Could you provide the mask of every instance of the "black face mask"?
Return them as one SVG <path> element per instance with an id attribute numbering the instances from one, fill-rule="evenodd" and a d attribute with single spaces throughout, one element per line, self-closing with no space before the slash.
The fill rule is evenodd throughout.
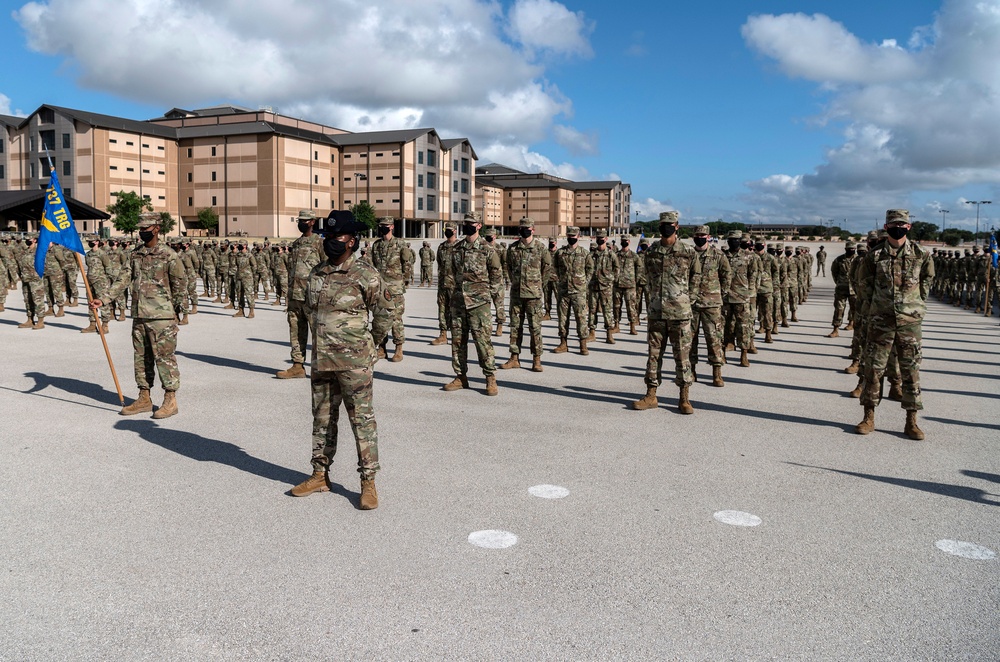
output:
<path id="1" fill-rule="evenodd" d="M 391 230 L 390 226 L 382 226 L 380 225 L 377 230 L 380 237 L 384 237 L 388 235 Z"/>
<path id="2" fill-rule="evenodd" d="M 574 236 L 575 237 L 567 237 L 567 241 L 570 246 L 577 244 L 578 238 Z"/>
<path id="3" fill-rule="evenodd" d="M 744 249 L 748 249 L 752 246 L 751 245 L 750 243 L 742 242 L 740 244 L 740 248 L 746 250 Z"/>
<path id="4" fill-rule="evenodd" d="M 154 233 L 151 231 L 144 231 L 140 230 L 138 234 L 140 238 L 143 243 L 147 243 L 153 239 Z"/>
<path id="5" fill-rule="evenodd" d="M 323 248 L 326 255 L 330 260 L 335 261 L 342 256 L 347 250 L 347 243 L 339 240 L 332 236 L 324 238 Z"/>
<path id="6" fill-rule="evenodd" d="M 755 244 L 755 251 L 758 252 L 764 250 L 765 246 L 764 244 Z"/>
<path id="7" fill-rule="evenodd" d="M 489 236 L 484 239 L 489 243 L 493 243 L 495 237 Z"/>
<path id="8" fill-rule="evenodd" d="M 556 248 L 556 244 L 550 242 L 548 246 L 550 250 L 554 249 Z"/>
<path id="9" fill-rule="evenodd" d="M 90 242 L 89 241 L 88 246 L 92 249 L 96 248 L 97 245 L 96 242 Z"/>
<path id="10" fill-rule="evenodd" d="M 856 251 L 853 249 L 849 249 L 845 251 L 845 253 L 846 255 L 851 256 L 855 255 Z"/>
<path id="11" fill-rule="evenodd" d="M 477 230 L 476 225 L 472 223 L 464 223 L 462 230 L 465 235 L 470 236 L 476 234 Z"/>
<path id="12" fill-rule="evenodd" d="M 903 238 L 907 235 L 908 231 L 907 227 L 898 226 L 895 226 L 887 228 L 887 232 L 889 236 L 895 240 L 899 240 Z"/>
<path id="13" fill-rule="evenodd" d="M 598 238 L 597 240 L 597 244 L 600 246 L 602 246 L 606 243 L 606 239 L 604 238 Z"/>
<path id="14" fill-rule="evenodd" d="M 674 235 L 676 231 L 676 227 L 672 224 L 660 224 L 660 232 L 662 237 L 668 238 Z"/>
<path id="15" fill-rule="evenodd" d="M 702 247 L 708 244 L 708 237 L 700 236 L 695 236 L 693 240 L 697 247 Z"/>
<path id="16" fill-rule="evenodd" d="M 312 224 L 308 222 L 304 222 L 300 221 L 297 225 L 299 231 L 304 234 L 310 230 L 312 226 Z"/>
<path id="17" fill-rule="evenodd" d="M 450 229 L 446 229 L 444 234 L 446 238 L 450 239 L 450 238 L 454 237 L 454 231 Z"/>
<path id="18" fill-rule="evenodd" d="M 792 251 L 785 251 L 785 253 L 784 253 L 786 257 L 791 257 L 792 255 Z"/>
<path id="19" fill-rule="evenodd" d="M 730 251 L 736 251 L 740 245 L 740 241 L 736 239 L 729 239 L 727 241 Z"/>
<path id="20" fill-rule="evenodd" d="M 621 245 L 622 245 L 622 248 L 628 248 L 629 244 L 629 242 L 627 241 L 623 241 Z"/>
<path id="21" fill-rule="evenodd" d="M 532 235 L 533 229 L 529 227 L 523 227 L 519 229 L 519 234 L 521 238 L 527 238 Z"/>

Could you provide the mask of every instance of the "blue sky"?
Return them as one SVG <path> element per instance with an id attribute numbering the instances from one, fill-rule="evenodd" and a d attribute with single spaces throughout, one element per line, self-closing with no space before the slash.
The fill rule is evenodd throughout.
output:
<path id="1" fill-rule="evenodd" d="M 833 218 L 855 230 L 873 227 L 888 207 L 908 207 L 918 219 L 938 223 L 945 208 L 949 226 L 975 228 L 975 207 L 965 201 L 1000 198 L 1000 6 L 1000 0 L 861 2 L 560 2 L 541 0 L 488 3 L 471 0 L 389 0 L 361 5 L 350 0 L 194 3 L 189 1 L 49 0 L 13 5 L 0 24 L 7 62 L 0 83 L 0 112 L 30 112 L 44 102 L 139 119 L 157 116 L 172 107 L 198 107 L 222 102 L 277 107 L 281 112 L 355 130 L 435 126 L 445 136 L 470 136 L 482 160 L 582 179 L 619 178 L 632 184 L 633 205 L 645 220 L 666 209 L 680 209 L 684 223 L 710 219 L 811 223 Z M 987 228 L 1000 213 L 984 205 L 982 225 Z"/>

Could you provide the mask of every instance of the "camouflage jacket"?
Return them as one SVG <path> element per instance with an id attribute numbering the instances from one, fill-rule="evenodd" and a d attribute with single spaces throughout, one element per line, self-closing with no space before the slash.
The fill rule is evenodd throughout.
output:
<path id="1" fill-rule="evenodd" d="M 50 249 L 57 249 L 56 258 L 64 271 L 70 274 L 76 273 L 79 269 L 75 252 L 56 244 L 51 244 Z"/>
<path id="2" fill-rule="evenodd" d="M 399 295 L 405 292 L 404 281 L 410 278 L 412 267 L 412 252 L 405 241 L 397 237 L 393 237 L 388 240 L 380 238 L 374 241 L 368 254 L 372 263 L 378 271 L 387 290 L 394 295 Z"/>
<path id="3" fill-rule="evenodd" d="M 461 308 L 468 310 L 484 305 L 489 305 L 492 301 L 492 294 L 498 287 L 503 287 L 503 270 L 496 252 L 480 235 L 473 241 L 461 240 L 450 253 L 455 281 L 455 290 L 452 300 L 459 303 Z"/>
<path id="4" fill-rule="evenodd" d="M 285 255 L 279 252 L 272 252 L 270 263 L 271 265 L 272 272 L 277 275 L 283 275 L 287 276 L 288 272 L 287 265 L 285 259 Z"/>
<path id="5" fill-rule="evenodd" d="M 647 280 L 647 290 L 649 298 L 649 319 L 654 320 L 663 320 L 672 321 L 690 319 L 692 315 L 692 306 L 698 303 L 697 296 L 701 286 L 701 266 L 694 249 L 678 239 L 672 246 L 664 246 L 661 241 L 651 245 L 643 254 Z"/>
<path id="6" fill-rule="evenodd" d="M 433 250 L 428 246 L 424 246 L 419 250 L 419 255 L 421 267 L 428 267 L 432 265 L 435 260 L 435 255 Z"/>
<path id="7" fill-rule="evenodd" d="M 252 278 L 254 274 L 258 271 L 258 266 L 257 257 L 251 252 L 243 251 L 237 253 L 235 259 L 235 275 L 240 278 Z"/>
<path id="8" fill-rule="evenodd" d="M 586 293 L 594 270 L 594 262 L 588 250 L 578 244 L 574 246 L 563 246 L 556 251 L 555 266 L 557 271 L 560 295 Z"/>
<path id="9" fill-rule="evenodd" d="M 301 236 L 294 241 L 289 251 L 290 257 L 289 267 L 290 287 L 289 300 L 304 301 L 306 287 L 309 276 L 314 267 L 324 261 L 325 257 L 322 248 L 323 240 L 321 236 L 314 234 L 309 236 Z"/>
<path id="10" fill-rule="evenodd" d="M 103 299 L 110 284 L 110 279 L 105 267 L 101 249 L 95 248 L 90 250 L 86 253 L 85 262 L 87 279 L 90 285 L 93 297 Z"/>
<path id="11" fill-rule="evenodd" d="M 533 239 L 530 244 L 525 244 L 521 241 L 514 242 L 506 251 L 507 270 L 511 278 L 510 298 L 533 299 L 541 299 L 543 292 L 543 286 L 547 279 L 552 268 L 550 253 L 541 240 Z"/>
<path id="12" fill-rule="evenodd" d="M 854 290 L 850 280 L 850 266 L 853 261 L 857 259 L 855 255 L 848 255 L 845 253 L 835 258 L 831 265 L 831 275 L 834 280 L 837 292 L 842 296 L 846 296 L 850 294 L 854 294 Z"/>
<path id="13" fill-rule="evenodd" d="M 639 276 L 640 262 L 639 256 L 627 247 L 623 247 L 616 253 L 619 261 L 619 269 L 615 285 L 620 289 L 628 289 L 636 287 Z"/>
<path id="14" fill-rule="evenodd" d="M 257 248 L 251 254 L 256 264 L 254 268 L 255 273 L 262 275 L 266 274 L 270 271 L 269 254 L 262 249 Z"/>
<path id="15" fill-rule="evenodd" d="M 195 257 L 190 250 L 185 250 L 178 253 L 184 266 L 189 280 L 197 277 L 196 261 Z"/>
<path id="16" fill-rule="evenodd" d="M 557 249 L 547 249 L 550 259 L 551 268 L 548 272 L 547 279 L 547 283 L 558 284 L 558 274 L 556 266 Z"/>
<path id="17" fill-rule="evenodd" d="M 929 252 L 907 239 L 899 249 L 892 248 L 886 240 L 867 255 L 860 266 L 858 298 L 867 303 L 870 318 L 884 323 L 891 320 L 898 324 L 914 323 L 922 320 L 926 311 L 926 301 L 934 274 L 934 264 Z"/>
<path id="18" fill-rule="evenodd" d="M 327 260 L 314 267 L 306 280 L 305 303 L 314 333 L 311 367 L 314 373 L 360 369 L 372 366 L 376 359 L 375 347 L 369 327 L 369 314 L 379 319 L 381 324 L 388 325 L 388 311 L 384 308 L 383 284 L 378 271 L 368 263 L 358 260 L 353 254 L 342 265 L 336 266 Z"/>
<path id="19" fill-rule="evenodd" d="M 774 277 L 780 278 L 780 274 L 776 274 L 778 269 L 775 258 L 766 252 L 757 254 L 761 267 L 758 276 L 758 281 L 757 290 L 758 294 L 773 294 L 774 290 Z"/>
<path id="20" fill-rule="evenodd" d="M 786 267 L 787 276 L 784 285 L 787 288 L 797 288 L 798 286 L 799 270 L 799 261 L 793 256 L 783 256 L 782 259 Z"/>
<path id="21" fill-rule="evenodd" d="M 64 270 L 58 256 L 58 247 L 54 244 L 50 246 L 45 258 L 44 276 L 49 277 L 60 277 L 64 274 Z"/>
<path id="22" fill-rule="evenodd" d="M 440 244 L 436 253 L 436 260 L 438 268 L 438 285 L 439 289 L 454 289 L 455 285 L 454 268 L 452 260 L 452 253 L 458 245 L 457 241 L 452 243 L 445 241 Z"/>
<path id="23" fill-rule="evenodd" d="M 731 271 L 731 279 L 729 288 L 725 291 L 725 302 L 731 304 L 749 304 L 752 297 L 756 296 L 755 287 L 758 275 L 759 262 L 754 254 L 746 250 L 741 249 L 732 253 L 729 259 Z"/>
<path id="24" fill-rule="evenodd" d="M 702 251 L 695 250 L 700 265 L 701 277 L 695 308 L 704 309 L 721 307 L 723 303 L 723 292 L 728 291 L 732 275 L 728 258 L 716 246 L 708 246 Z"/>
<path id="25" fill-rule="evenodd" d="M 159 241 L 154 247 L 150 248 L 143 245 L 131 253 L 131 261 L 119 274 L 108 290 L 107 299 L 113 300 L 119 297 L 126 288 L 130 289 L 132 300 L 132 319 L 171 319 L 178 313 L 185 313 L 185 298 L 187 290 L 187 275 L 179 256 Z"/>
<path id="26" fill-rule="evenodd" d="M 820 265 L 825 265 L 826 258 L 827 254 L 825 249 L 818 251 L 815 256 L 815 261 Z"/>
<path id="27" fill-rule="evenodd" d="M 37 249 L 37 243 L 34 250 L 21 250 L 16 253 L 16 262 L 20 279 L 25 284 L 39 281 L 41 278 L 35 270 L 34 263 L 34 254 Z"/>
<path id="28" fill-rule="evenodd" d="M 609 247 L 605 246 L 604 250 L 596 250 L 591 254 L 594 264 L 594 270 L 589 285 L 590 289 L 597 291 L 601 290 L 606 291 L 611 291 L 616 281 L 620 267 L 620 263 L 616 252 Z"/>

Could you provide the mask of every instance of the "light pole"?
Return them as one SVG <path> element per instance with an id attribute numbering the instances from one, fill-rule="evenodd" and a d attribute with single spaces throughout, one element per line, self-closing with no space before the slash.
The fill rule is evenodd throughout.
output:
<path id="1" fill-rule="evenodd" d="M 942 229 L 941 227 L 942 233 L 944 232 L 946 222 L 946 218 L 945 214 L 950 213 L 950 210 L 940 209 L 942 210 L 939 210 L 942 215 Z"/>
<path id="2" fill-rule="evenodd" d="M 355 186 L 354 205 L 358 204 L 357 194 L 358 195 L 358 179 L 367 180 L 365 173 L 354 172 L 353 174 L 355 182 Z"/>
<path id="3" fill-rule="evenodd" d="M 974 242 L 978 246 L 979 236 L 979 228 L 980 210 L 980 206 L 984 204 L 991 204 L 992 201 L 986 200 L 981 201 L 966 201 L 966 204 L 975 204 L 977 208 L 977 213 L 976 234 Z"/>

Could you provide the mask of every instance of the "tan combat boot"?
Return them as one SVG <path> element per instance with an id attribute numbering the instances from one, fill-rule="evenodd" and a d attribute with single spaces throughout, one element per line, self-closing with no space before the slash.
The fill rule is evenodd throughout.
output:
<path id="1" fill-rule="evenodd" d="M 188 318 L 188 314 L 186 313 L 182 316 L 181 320 L 178 323 L 178 325 L 186 325 L 189 323 Z"/>
<path id="2" fill-rule="evenodd" d="M 838 328 L 835 327 L 832 332 L 826 335 L 827 338 L 835 338 L 839 337 L 839 332 Z"/>
<path id="3" fill-rule="evenodd" d="M 276 377 L 280 379 L 305 378 L 306 376 L 306 371 L 304 370 L 303 363 L 299 362 L 294 362 L 291 368 L 277 372 Z"/>
<path id="4" fill-rule="evenodd" d="M 747 350 L 749 354 L 754 354 L 754 355 L 758 354 L 758 350 L 755 345 L 753 338 L 751 338 L 750 346 L 748 350 Z"/>
<path id="5" fill-rule="evenodd" d="M 247 316 L 248 319 L 253 319 L 255 316 L 255 312 L 254 308 L 250 308 L 249 312 Z"/>
<path id="6" fill-rule="evenodd" d="M 197 301 L 196 299 L 190 311 L 190 315 L 194 315 L 198 314 L 198 310 Z"/>
<path id="7" fill-rule="evenodd" d="M 854 328 L 853 320 L 852 320 L 844 327 L 846 332 L 847 331 L 852 331 Z"/>
<path id="8" fill-rule="evenodd" d="M 542 316 L 541 321 L 551 321 L 551 317 L 550 313 L 547 312 Z"/>
<path id="9" fill-rule="evenodd" d="M 864 380 L 861 378 L 859 378 L 858 383 L 854 390 L 851 391 L 848 395 L 852 398 L 859 398 L 863 390 Z"/>
<path id="10" fill-rule="evenodd" d="M 32 319 L 30 318 L 29 317 L 26 321 L 18 325 L 18 328 L 29 329 L 33 327 L 34 323 Z"/>
<path id="11" fill-rule="evenodd" d="M 596 331 L 594 327 L 591 327 L 589 335 L 586 337 L 586 341 L 591 342 L 595 341 L 596 339 Z"/>
<path id="12" fill-rule="evenodd" d="M 468 389 L 470 388 L 467 376 L 465 375 L 458 375 L 450 382 L 443 387 L 443 390 L 449 392 L 464 389 Z"/>
<path id="13" fill-rule="evenodd" d="M 613 330 L 609 329 L 606 334 L 606 344 L 616 344 L 616 342 L 613 336 Z"/>
<path id="14" fill-rule="evenodd" d="M 750 363 L 748 357 L 748 351 L 745 349 L 741 350 L 740 367 L 749 367 Z"/>
<path id="15" fill-rule="evenodd" d="M 541 361 L 541 355 L 537 356 L 534 356 L 531 371 L 538 373 L 543 372 L 543 369 Z"/>
<path id="16" fill-rule="evenodd" d="M 680 386 L 680 390 L 678 404 L 679 413 L 684 414 L 693 414 L 694 410 L 689 399 L 689 385 Z"/>
<path id="17" fill-rule="evenodd" d="M 765 330 L 765 341 L 763 341 L 767 344 L 773 344 L 772 330 Z"/>
<path id="18" fill-rule="evenodd" d="M 216 296 L 212 301 L 212 303 L 221 303 L 222 301 L 220 297 L 218 296 Z"/>
<path id="19" fill-rule="evenodd" d="M 631 407 L 635 410 L 643 410 L 654 409 L 658 407 L 657 388 L 653 386 L 647 387 L 646 395 L 641 399 L 633 402 Z"/>
<path id="20" fill-rule="evenodd" d="M 403 343 L 399 343 L 394 345 L 394 352 L 390 362 L 401 362 L 404 357 Z"/>
<path id="21" fill-rule="evenodd" d="M 435 346 L 442 345 L 447 343 L 447 339 L 446 332 L 442 330 L 437 337 L 430 341 L 430 344 Z"/>
<path id="22" fill-rule="evenodd" d="M 889 400 L 898 401 L 896 402 L 902 401 L 903 394 L 901 387 L 901 382 L 895 381 L 890 383 L 890 387 L 889 392 L 887 397 Z"/>
<path id="23" fill-rule="evenodd" d="M 509 359 L 504 363 L 500 367 L 500 369 L 509 369 L 520 368 L 519 355 L 511 355 Z"/>
<path id="24" fill-rule="evenodd" d="M 863 435 L 869 434 L 875 429 L 874 422 L 874 407 L 865 406 L 864 409 L 864 417 L 862 421 L 856 425 L 855 429 L 856 433 Z"/>
<path id="25" fill-rule="evenodd" d="M 31 327 L 33 330 L 37 330 L 44 329 L 45 325 L 42 317 L 40 317 L 36 323 Z"/>
<path id="26" fill-rule="evenodd" d="M 109 327 L 107 322 L 102 322 L 101 328 L 101 332 L 104 334 L 108 334 L 109 332 Z"/>
<path id="27" fill-rule="evenodd" d="M 567 339 L 563 337 L 564 338 L 560 338 L 560 343 L 551 351 L 554 353 L 564 353 L 568 352 L 568 348 Z"/>
<path id="28" fill-rule="evenodd" d="M 91 322 L 88 326 L 83 329 L 81 329 L 81 333 L 95 333 L 97 330 L 97 326 L 95 322 Z"/>
<path id="29" fill-rule="evenodd" d="M 152 411 L 153 405 L 150 397 L 150 393 L 149 389 L 140 389 L 138 398 L 129 405 L 121 409 L 119 413 L 122 416 L 129 416 Z"/>
<path id="30" fill-rule="evenodd" d="M 231 301 L 222 309 L 235 309 L 235 306 L 233 302 Z"/>
<path id="31" fill-rule="evenodd" d="M 613 327 L 609 330 L 612 333 L 620 333 L 620 329 L 619 322 L 616 322 Z"/>
<path id="32" fill-rule="evenodd" d="M 497 324 L 495 332 L 495 336 L 500 337 L 503 335 L 503 324 L 502 322 Z"/>
<path id="33" fill-rule="evenodd" d="M 797 317 L 797 313 L 793 312 L 791 319 L 791 322 L 799 322 L 799 320 Z"/>
<path id="34" fill-rule="evenodd" d="M 636 328 L 636 324 L 634 322 L 630 322 L 630 327 L 629 334 L 632 335 L 638 335 Z"/>
<path id="35" fill-rule="evenodd" d="M 735 347 L 734 343 L 730 342 L 725 344 L 724 350 L 725 352 L 732 351 L 736 348 Z"/>
<path id="36" fill-rule="evenodd" d="M 494 396 L 498 395 L 498 388 L 495 375 L 486 376 L 486 395 L 490 396 Z"/>
<path id="37" fill-rule="evenodd" d="M 859 370 L 859 361 L 856 359 L 852 359 L 852 363 L 848 367 L 844 369 L 844 372 L 848 374 L 857 374 Z"/>
<path id="38" fill-rule="evenodd" d="M 384 345 L 379 345 L 377 349 L 377 354 L 376 358 L 380 360 L 382 359 L 386 359 L 387 355 L 386 350 Z"/>
<path id="39" fill-rule="evenodd" d="M 239 308 L 232 316 L 235 318 L 245 318 L 245 316 L 244 312 L 242 308 Z"/>
<path id="40" fill-rule="evenodd" d="M 906 424 L 905 425 L 904 432 L 910 439 L 917 440 L 924 440 L 925 436 L 921 429 L 917 425 L 917 410 L 907 410 Z"/>
<path id="41" fill-rule="evenodd" d="M 163 404 L 155 412 L 152 417 L 154 419 L 164 419 L 176 415 L 178 411 L 176 400 L 175 392 L 171 391 L 166 391 L 164 397 Z"/>
<path id="42" fill-rule="evenodd" d="M 712 387 L 724 387 L 724 382 L 722 376 L 722 371 L 721 366 L 713 366 L 713 374 Z"/>
<path id="43" fill-rule="evenodd" d="M 375 485 L 374 478 L 370 479 L 361 479 L 361 487 L 360 510 L 375 510 L 378 506 L 378 497 Z"/>
<path id="44" fill-rule="evenodd" d="M 317 492 L 326 492 L 330 491 L 327 469 L 314 469 L 312 475 L 307 479 L 290 490 L 290 494 L 297 497 L 307 496 Z"/>
<path id="45" fill-rule="evenodd" d="M 580 340 L 580 354 L 584 356 L 589 355 L 589 350 L 587 346 L 588 341 L 587 337 Z"/>
<path id="46" fill-rule="evenodd" d="M 59 318 L 64 317 L 65 314 L 63 305 L 59 305 L 57 311 L 54 316 L 55 317 Z"/>

